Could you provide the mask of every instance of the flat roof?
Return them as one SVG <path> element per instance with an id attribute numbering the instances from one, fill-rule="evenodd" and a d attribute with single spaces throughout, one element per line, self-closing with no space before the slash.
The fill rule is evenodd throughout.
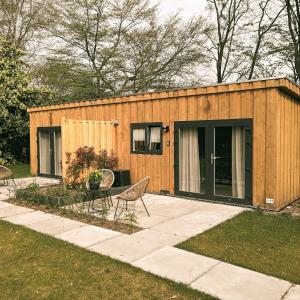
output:
<path id="1" fill-rule="evenodd" d="M 78 107 L 92 106 L 112 104 L 127 102 L 143 101 L 178 97 L 202 95 L 207 94 L 211 94 L 231 92 L 262 89 L 271 88 L 278 88 L 283 91 L 300 100 L 300 86 L 288 78 L 286 77 L 279 77 L 275 78 L 268 78 L 249 80 L 235 82 L 219 83 L 198 86 L 177 88 L 133 94 L 115 96 L 93 99 L 75 101 L 30 107 L 26 110 L 30 113 L 42 111 L 66 109 Z"/>

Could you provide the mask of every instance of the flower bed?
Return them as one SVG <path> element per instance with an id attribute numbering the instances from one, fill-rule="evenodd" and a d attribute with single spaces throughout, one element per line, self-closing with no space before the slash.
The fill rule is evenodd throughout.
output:
<path id="1" fill-rule="evenodd" d="M 16 189 L 16 198 L 25 200 L 34 203 L 47 205 L 51 207 L 60 207 L 77 203 L 84 201 L 85 197 L 85 193 L 82 191 L 68 189 L 61 185 L 40 188 L 37 184 L 31 184 L 24 189 Z"/>
<path id="2" fill-rule="evenodd" d="M 76 189 L 69 189 L 62 185 L 58 185 L 49 187 L 40 187 L 36 184 L 31 184 L 24 189 L 16 189 L 16 197 L 8 200 L 7 202 L 21 206 L 27 207 L 38 210 L 72 219 L 84 223 L 106 228 L 123 233 L 130 234 L 140 231 L 143 228 L 138 227 L 133 215 L 129 213 L 125 223 L 118 220 L 108 220 L 107 217 L 109 210 L 107 209 L 103 209 L 98 216 L 90 213 L 85 209 L 83 204 L 81 210 L 81 204 L 84 200 L 89 201 L 92 199 L 85 199 L 85 187 L 82 185 L 78 185 Z M 88 202 L 86 202 L 86 206 L 88 206 Z"/>

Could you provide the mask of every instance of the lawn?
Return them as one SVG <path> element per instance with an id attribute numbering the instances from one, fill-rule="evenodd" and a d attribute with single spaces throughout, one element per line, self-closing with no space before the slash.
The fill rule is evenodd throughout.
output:
<path id="1" fill-rule="evenodd" d="M 19 163 L 21 164 L 17 164 L 9 166 L 10 169 L 12 170 L 14 178 L 22 178 L 29 177 L 31 176 L 30 171 L 30 165 L 28 164 Z"/>
<path id="2" fill-rule="evenodd" d="M 233 264 L 300 284 L 300 218 L 295 218 L 267 213 L 260 213 L 247 211 L 226 222 L 215 227 L 178 245 L 176 247 L 186 250 L 221 260 Z"/>
<path id="3" fill-rule="evenodd" d="M 183 285 L 172 282 L 142 271 L 127 264 L 119 262 L 109 258 L 80 248 L 70 244 L 16 225 L 0 221 L 0 264 L 1 268 L 0 277 L 1 299 L 121 299 L 216 299 L 191 289 Z"/>

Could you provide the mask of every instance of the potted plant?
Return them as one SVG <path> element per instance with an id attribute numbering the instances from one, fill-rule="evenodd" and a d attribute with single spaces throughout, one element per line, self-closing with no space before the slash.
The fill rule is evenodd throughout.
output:
<path id="1" fill-rule="evenodd" d="M 92 172 L 89 176 L 88 183 L 89 181 L 89 186 L 91 190 L 98 190 L 100 185 L 101 179 L 102 181 L 102 176 L 100 172 L 94 171 L 96 172 Z"/>

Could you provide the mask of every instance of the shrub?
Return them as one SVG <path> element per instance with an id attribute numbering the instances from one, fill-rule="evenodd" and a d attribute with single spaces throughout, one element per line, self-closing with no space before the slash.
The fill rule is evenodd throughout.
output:
<path id="1" fill-rule="evenodd" d="M 110 155 L 109 155 L 107 150 L 102 150 L 99 155 L 96 156 L 96 165 L 97 169 L 108 169 L 113 170 L 117 167 L 118 163 L 118 159 L 112 151 Z"/>
<path id="2" fill-rule="evenodd" d="M 112 170 L 116 168 L 118 163 L 118 159 L 113 152 L 109 155 L 107 150 L 100 151 L 99 155 L 95 153 L 94 147 L 84 146 L 75 151 L 75 157 L 76 158 L 72 159 L 72 153 L 66 153 L 67 160 L 66 162 L 68 166 L 66 174 L 67 176 L 66 183 L 71 185 L 73 187 L 79 185 L 79 186 L 83 184 L 85 180 L 82 175 L 83 171 L 88 169 L 91 167 L 95 169 L 110 169 Z"/>

